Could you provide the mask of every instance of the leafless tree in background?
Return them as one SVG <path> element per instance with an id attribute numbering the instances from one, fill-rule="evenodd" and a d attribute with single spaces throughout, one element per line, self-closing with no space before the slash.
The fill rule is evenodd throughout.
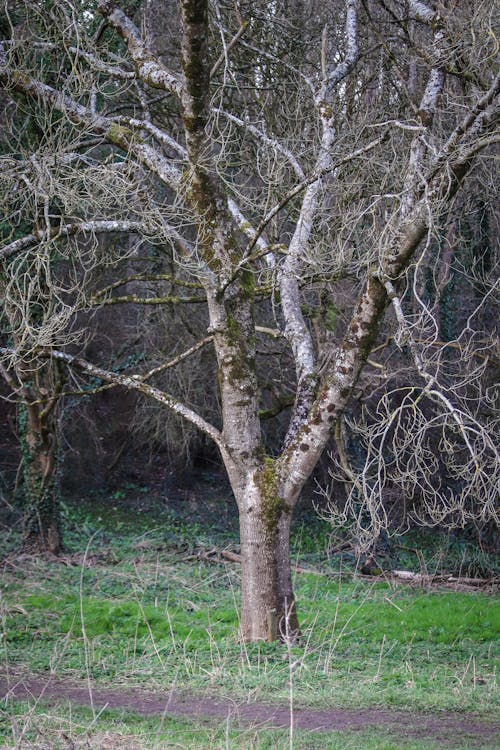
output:
<path id="1" fill-rule="evenodd" d="M 294 505 L 343 415 L 365 365 L 390 368 L 377 337 L 385 315 L 398 345 L 407 347 L 413 363 L 411 381 L 402 397 L 382 393 L 376 421 L 359 425 L 365 445 L 365 465 L 351 481 L 376 521 L 388 459 L 405 491 L 421 488 L 429 517 L 494 515 L 498 458 L 491 433 L 494 418 L 483 419 L 477 408 L 492 395 L 475 364 L 477 314 L 472 312 L 456 342 L 467 365 L 463 374 L 457 357 L 449 367 L 450 341 L 441 346 L 433 311 L 420 292 L 423 268 L 434 268 L 438 287 L 446 285 L 446 252 L 434 266 L 429 257 L 447 225 L 460 187 L 473 179 L 490 180 L 491 150 L 498 139 L 498 95 L 497 48 L 492 15 L 484 3 L 439 3 L 357 0 L 319 4 L 180 0 L 163 33 L 164 45 L 109 0 L 97 4 L 102 21 L 68 3 L 55 3 L 43 18 L 29 2 L 24 22 L 13 23 L 2 45 L 0 80 L 17 107 L 44 113 L 48 133 L 59 133 L 53 168 L 65 171 L 63 194 L 84 196 L 54 211 L 30 173 L 29 158 L 13 157 L 22 189 L 6 212 L 13 230 L 20 227 L 27 200 L 43 206 L 29 230 L 6 239 L 0 253 L 7 288 L 36 255 L 71 248 L 77 259 L 87 241 L 96 249 L 90 265 L 100 267 L 98 234 L 129 233 L 144 243 L 135 274 L 119 277 L 120 247 L 112 258 L 117 280 L 91 293 L 76 293 L 72 309 L 131 304 L 204 304 L 208 329 L 201 340 L 153 367 L 114 372 L 75 354 L 73 317 L 47 339 L 44 326 L 29 326 L 30 335 L 1 349 L 8 369 L 27 355 L 66 363 L 73 378 L 83 374 L 148 395 L 207 435 L 219 448 L 239 509 L 242 564 L 241 636 L 246 640 L 274 639 L 286 612 L 289 630 L 298 631 L 290 569 L 289 532 Z M 162 369 L 171 369 L 205 346 L 211 346 L 217 362 L 220 408 L 217 421 L 154 385 Z M 264 411 L 290 409 L 280 447 L 270 452 L 261 437 Z M 457 485 L 450 498 L 428 484 L 440 460 Z M 426 441 L 430 425 L 440 433 L 437 458 Z M 55 294 L 49 320 L 57 318 L 67 299 Z M 143 293 L 119 294 L 127 280 L 138 284 Z M 273 353 L 275 363 L 263 373 L 265 349 Z M 477 309 L 494 298 L 489 286 Z M 105 188 L 114 174 L 122 187 Z M 483 357 L 490 357 L 490 342 L 483 344 Z M 469 384 L 480 387 L 471 400 Z M 406 459 L 414 444 L 415 461 Z"/>

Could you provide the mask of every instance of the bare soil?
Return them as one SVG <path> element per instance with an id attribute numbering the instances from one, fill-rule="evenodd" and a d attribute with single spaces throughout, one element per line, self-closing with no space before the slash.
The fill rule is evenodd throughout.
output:
<path id="1" fill-rule="evenodd" d="M 25 700 L 32 702 L 54 703 L 66 701 L 82 706 L 93 706 L 96 711 L 103 709 L 120 709 L 144 716 L 163 716 L 168 715 L 204 720 L 230 720 L 236 724 L 286 729 L 290 724 L 290 707 L 253 703 L 240 703 L 235 701 L 190 695 L 175 691 L 165 693 L 148 691 L 141 688 L 123 690 L 91 686 L 86 683 L 49 676 L 22 674 L 10 671 L 0 673 L 0 701 Z M 444 745 L 461 744 L 467 747 L 500 747 L 500 722 L 485 722 L 472 715 L 451 713 L 429 714 L 390 710 L 381 708 L 358 709 L 332 708 L 323 710 L 295 707 L 293 715 L 294 728 L 318 732 L 339 731 L 362 731 L 372 727 L 410 739 L 431 739 Z"/>

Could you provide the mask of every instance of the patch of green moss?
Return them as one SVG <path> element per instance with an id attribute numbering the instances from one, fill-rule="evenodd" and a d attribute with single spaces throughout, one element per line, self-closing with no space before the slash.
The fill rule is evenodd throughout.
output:
<path id="1" fill-rule="evenodd" d="M 107 133 L 107 137 L 108 141 L 123 148 L 132 139 L 139 141 L 141 140 L 134 131 L 117 123 L 113 123 L 110 127 Z"/>
<path id="2" fill-rule="evenodd" d="M 238 384 L 248 378 L 254 367 L 254 363 L 248 349 L 253 346 L 253 341 L 246 338 L 242 331 L 242 327 L 236 316 L 228 312 L 227 319 L 227 334 L 230 345 L 233 351 L 229 371 L 229 381 L 231 385 Z M 242 395 L 246 393 L 250 397 L 254 396 L 252 387 L 242 389 Z"/>
<path id="3" fill-rule="evenodd" d="M 279 495 L 277 491 L 276 472 L 276 460 L 270 457 L 264 457 L 264 466 L 258 477 L 258 481 L 262 496 L 262 503 L 261 516 L 270 531 L 276 531 L 278 520 L 285 507 L 284 501 Z"/>
<path id="4" fill-rule="evenodd" d="M 232 345 L 239 342 L 241 335 L 241 327 L 239 323 L 236 318 L 231 314 L 227 314 L 227 328 L 228 336 Z"/>
<path id="5" fill-rule="evenodd" d="M 247 299 L 252 299 L 254 295 L 255 291 L 255 278 L 253 273 L 249 269 L 244 269 L 241 276 L 241 282 L 242 288 Z"/>

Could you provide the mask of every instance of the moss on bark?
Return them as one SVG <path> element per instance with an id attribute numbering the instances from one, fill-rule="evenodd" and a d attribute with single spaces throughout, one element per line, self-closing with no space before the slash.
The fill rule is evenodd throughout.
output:
<path id="1" fill-rule="evenodd" d="M 277 487 L 276 464 L 276 460 L 270 457 L 264 457 L 264 466 L 257 476 L 257 480 L 261 493 L 262 499 L 262 503 L 260 511 L 262 518 L 268 530 L 272 532 L 277 532 L 278 522 L 282 513 L 286 511 L 286 505 L 282 497 L 280 497 Z"/>

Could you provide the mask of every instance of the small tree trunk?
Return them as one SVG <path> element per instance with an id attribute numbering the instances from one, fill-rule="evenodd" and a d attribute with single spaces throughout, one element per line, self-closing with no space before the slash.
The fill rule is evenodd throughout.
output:
<path id="1" fill-rule="evenodd" d="M 49 552 L 56 555 L 62 550 L 62 540 L 59 515 L 56 438 L 53 421 L 50 417 L 46 422 L 38 404 L 24 406 L 20 421 L 20 427 L 23 457 L 23 473 L 25 501 L 23 523 L 23 539 L 22 546 L 25 551 L 32 553 Z"/>

